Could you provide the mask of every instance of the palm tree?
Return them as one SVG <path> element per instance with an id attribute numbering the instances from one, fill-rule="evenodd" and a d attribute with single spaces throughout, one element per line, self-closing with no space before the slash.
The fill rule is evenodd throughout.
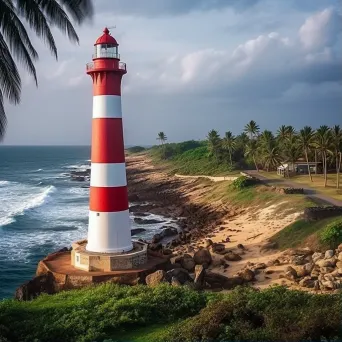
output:
<path id="1" fill-rule="evenodd" d="M 314 146 L 321 152 L 323 162 L 324 178 L 325 180 L 324 185 L 326 188 L 327 184 L 327 155 L 331 153 L 331 149 L 332 139 L 331 131 L 329 127 L 325 125 L 323 125 L 316 131 L 315 136 Z"/>
<path id="2" fill-rule="evenodd" d="M 161 145 L 165 145 L 164 144 L 167 140 L 167 138 L 164 132 L 159 132 L 158 135 L 157 140 L 159 140 L 161 144 Z"/>
<path id="3" fill-rule="evenodd" d="M 223 148 L 227 150 L 229 154 L 230 159 L 230 163 L 232 166 L 232 153 L 235 151 L 236 147 L 236 139 L 234 135 L 233 135 L 231 131 L 229 131 L 225 133 L 225 137 L 223 139 Z"/>
<path id="4" fill-rule="evenodd" d="M 272 143 L 272 144 L 266 146 L 266 147 L 262 152 L 262 158 L 267 172 L 271 169 L 276 169 L 281 162 L 281 155 L 280 155 L 278 146 L 276 144 Z"/>
<path id="5" fill-rule="evenodd" d="M 259 137 L 260 147 L 261 149 L 269 147 L 275 144 L 275 140 L 274 136 L 272 132 L 268 130 L 264 130 L 260 136 Z"/>
<path id="6" fill-rule="evenodd" d="M 298 140 L 297 136 L 293 135 L 292 134 L 285 142 L 285 143 L 282 148 L 282 153 L 283 161 L 287 163 L 290 163 L 294 168 L 295 163 L 300 157 L 302 152 L 301 151 L 298 147 Z M 290 174 L 287 175 L 290 176 Z"/>
<path id="7" fill-rule="evenodd" d="M 253 139 L 257 137 L 259 133 L 260 129 L 260 128 L 253 119 L 245 126 L 244 130 L 248 135 L 249 133 L 250 139 Z"/>
<path id="8" fill-rule="evenodd" d="M 286 125 L 283 125 L 278 129 L 277 134 L 277 138 L 280 144 L 284 144 L 284 143 L 286 140 L 288 136 L 288 132 L 287 127 Z"/>
<path id="9" fill-rule="evenodd" d="M 220 137 L 217 131 L 213 129 L 212 130 L 208 132 L 207 138 L 209 154 L 212 155 L 214 155 L 217 162 L 219 150 L 220 149 L 221 141 Z"/>
<path id="10" fill-rule="evenodd" d="M 4 137 L 7 122 L 6 115 L 4 108 L 4 97 L 8 99 L 10 103 L 17 104 L 20 102 L 21 90 L 21 78 L 16 63 L 13 58 L 13 56 L 25 67 L 35 80 L 36 86 L 38 83 L 34 63 L 38 58 L 38 54 L 31 42 L 32 35 L 27 32 L 25 25 L 29 26 L 32 32 L 47 43 L 51 53 L 57 58 L 57 49 L 54 38 L 51 31 L 51 27 L 57 27 L 62 33 L 67 34 L 69 39 L 73 42 L 79 43 L 79 39 L 75 30 L 71 22 L 71 19 L 79 25 L 86 19 L 92 17 L 93 11 L 92 0 L 0 0 L 0 140 Z"/>
<path id="11" fill-rule="evenodd" d="M 258 145 L 256 140 L 252 139 L 253 140 L 250 140 L 246 146 L 245 152 L 245 156 L 247 157 L 251 157 L 253 159 L 257 172 L 259 172 L 259 169 L 256 160 L 256 158 L 258 154 Z"/>
<path id="12" fill-rule="evenodd" d="M 341 150 L 342 152 L 342 130 L 339 125 L 335 125 L 331 130 L 332 147 L 336 163 L 336 186 L 338 190 L 339 188 L 339 175 L 341 167 L 341 163 L 342 155 Z"/>
<path id="13" fill-rule="evenodd" d="M 303 152 L 305 156 L 307 164 L 308 172 L 311 182 L 313 182 L 313 181 L 309 164 L 308 155 L 309 152 L 313 146 L 314 138 L 314 132 L 311 127 L 307 126 L 304 127 L 304 128 L 299 131 L 298 140 L 298 146 Z"/>

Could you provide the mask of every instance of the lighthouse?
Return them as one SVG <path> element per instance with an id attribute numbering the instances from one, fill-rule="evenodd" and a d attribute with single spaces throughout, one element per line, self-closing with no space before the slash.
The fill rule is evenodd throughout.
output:
<path id="1" fill-rule="evenodd" d="M 86 250 L 90 252 L 103 253 L 123 253 L 133 250 L 131 237 L 125 160 L 122 117 L 121 94 L 121 83 L 123 75 L 127 74 L 126 64 L 121 62 L 116 39 L 110 33 L 106 27 L 102 35 L 95 41 L 92 62 L 87 64 L 86 69 L 87 74 L 91 76 L 93 85 L 92 135 L 91 144 L 91 166 L 89 212 L 88 238 Z"/>

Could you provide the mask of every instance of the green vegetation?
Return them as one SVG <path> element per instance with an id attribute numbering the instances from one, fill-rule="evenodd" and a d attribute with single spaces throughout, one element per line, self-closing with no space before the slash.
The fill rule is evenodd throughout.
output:
<path id="1" fill-rule="evenodd" d="M 293 164 L 301 158 L 307 162 L 310 182 L 313 182 L 312 172 L 309 166 L 310 161 L 321 162 L 324 179 L 324 187 L 326 187 L 329 179 L 327 170 L 336 169 L 336 188 L 339 189 L 339 176 L 342 160 L 342 129 L 337 125 L 331 128 L 324 126 L 319 127 L 316 131 L 307 125 L 297 133 L 292 126 L 281 126 L 275 135 L 269 130 L 260 131 L 260 127 L 252 120 L 245 127 L 243 132 L 235 137 L 231 131 L 226 132 L 223 139 L 214 128 L 208 132 L 205 141 L 189 141 L 178 144 L 166 144 L 166 136 L 164 132 L 160 132 L 157 139 L 161 142 L 161 146 L 152 148 L 151 153 L 156 161 L 168 161 L 167 165 L 172 167 L 174 172 L 185 174 L 224 175 L 231 173 L 237 170 L 254 168 L 258 171 L 262 169 L 268 172 L 276 170 L 280 165 Z M 295 176 L 295 171 L 289 171 L 287 167 L 284 177 Z"/>
<path id="2" fill-rule="evenodd" d="M 0 47 L 1 51 L 0 68 L 0 140 L 3 138 L 7 122 L 4 107 L 4 98 L 8 99 L 10 103 L 17 104 L 20 102 L 21 92 L 21 78 L 16 63 L 13 58 L 14 56 L 30 74 L 33 78 L 37 86 L 38 83 L 34 62 L 38 60 L 38 54 L 32 43 L 36 43 L 36 37 L 40 38 L 46 43 L 53 56 L 57 59 L 57 49 L 55 41 L 53 28 L 58 29 L 62 34 L 67 34 L 69 39 L 73 42 L 78 43 L 79 39 L 70 19 L 71 18 L 77 25 L 92 17 L 93 11 L 92 0 L 86 0 L 70 1 L 65 0 L 35 1 L 16 1 L 0 0 L 0 11 L 1 15 L 0 34 Z"/>
<path id="3" fill-rule="evenodd" d="M 303 246 L 308 246 L 316 249 L 325 250 L 331 248 L 336 248 L 342 241 L 342 218 L 329 218 L 327 219 L 321 220 L 314 222 L 309 222 L 302 219 L 297 221 L 286 227 L 272 237 L 270 241 L 276 242 L 281 250 Z"/>
<path id="4" fill-rule="evenodd" d="M 241 190 L 245 188 L 249 187 L 256 184 L 258 181 L 255 179 L 249 177 L 243 176 L 241 176 L 239 177 L 233 181 L 231 185 L 233 189 L 237 190 Z"/>
<path id="5" fill-rule="evenodd" d="M 335 220 L 326 226 L 320 235 L 320 239 L 325 243 L 329 245 L 330 248 L 336 248 L 341 242 L 342 244 L 342 219 L 338 219 L 340 220 Z"/>
<path id="6" fill-rule="evenodd" d="M 340 325 L 342 305 L 342 294 L 326 295 L 312 295 L 304 292 L 290 291 L 280 286 L 261 291 L 240 287 L 229 293 L 220 293 L 197 292 L 186 287 L 173 287 L 169 285 L 163 285 L 153 288 L 142 286 L 133 287 L 105 284 L 99 286 L 66 292 L 51 296 L 42 296 L 30 302 L 22 302 L 7 300 L 0 303 L 0 341 L 24 341 L 48 342 L 62 341 L 75 342 L 106 341 L 165 342 L 178 341 L 309 341 L 338 341 L 341 336 Z"/>
<path id="7" fill-rule="evenodd" d="M 127 150 L 128 152 L 133 153 L 138 153 L 142 152 L 146 150 L 146 148 L 141 146 L 133 146 L 129 148 L 127 148 Z"/>

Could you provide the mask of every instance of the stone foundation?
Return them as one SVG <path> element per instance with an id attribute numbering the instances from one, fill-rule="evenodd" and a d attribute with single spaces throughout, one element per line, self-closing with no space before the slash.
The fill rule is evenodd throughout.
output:
<path id="1" fill-rule="evenodd" d="M 88 251 L 86 249 L 87 240 L 82 240 L 72 244 L 71 259 L 71 265 L 78 269 L 80 269 L 89 272 L 109 272 L 117 270 L 121 270 L 134 269 L 139 267 L 147 262 L 147 244 L 140 242 L 133 242 L 133 248 L 131 251 L 123 253 L 99 253 Z"/>

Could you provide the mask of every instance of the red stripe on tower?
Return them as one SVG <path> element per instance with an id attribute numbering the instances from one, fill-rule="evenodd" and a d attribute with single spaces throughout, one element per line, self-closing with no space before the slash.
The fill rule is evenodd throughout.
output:
<path id="1" fill-rule="evenodd" d="M 103 35 L 96 41 L 93 62 L 87 64 L 87 72 L 93 79 L 93 109 L 92 132 L 91 163 L 90 199 L 89 212 L 88 241 L 86 249 L 93 252 L 108 253 L 118 253 L 128 251 L 132 249 L 128 203 L 126 174 L 121 105 L 121 83 L 122 77 L 126 72 L 126 65 L 120 62 L 120 57 L 118 53 L 118 44 L 106 28 Z"/>

